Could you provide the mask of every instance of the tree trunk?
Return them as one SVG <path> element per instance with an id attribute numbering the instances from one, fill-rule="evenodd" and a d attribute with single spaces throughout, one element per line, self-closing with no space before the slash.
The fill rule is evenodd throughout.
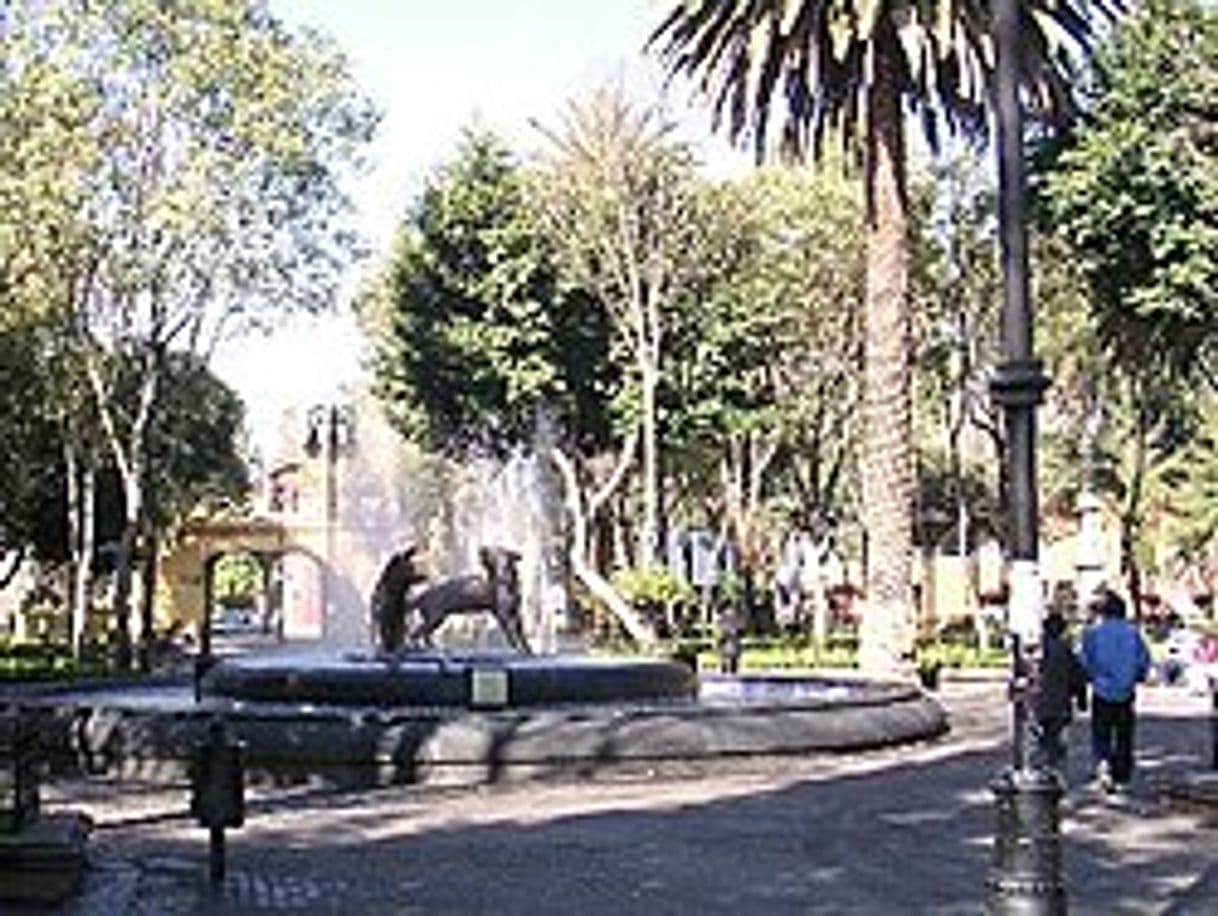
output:
<path id="1" fill-rule="evenodd" d="M 96 477 L 91 452 L 82 451 L 70 427 L 64 446 L 67 483 L 67 513 L 71 578 L 71 640 L 73 659 L 79 663 L 82 657 L 83 641 L 89 608 L 92 576 L 92 561 L 95 545 L 95 511 Z"/>
<path id="2" fill-rule="evenodd" d="M 573 575 L 597 598 L 603 602 L 618 619 L 628 634 L 640 644 L 649 645 L 656 641 L 655 633 L 642 618 L 588 562 L 588 540 L 587 517 L 582 507 L 583 501 L 576 473 L 570 460 L 559 448 L 551 448 L 550 458 L 562 477 L 566 494 L 565 504 L 571 520 L 571 539 L 569 547 L 569 562 Z"/>
<path id="3" fill-rule="evenodd" d="M 642 431 L 641 440 L 642 452 L 641 471 L 643 479 L 642 484 L 643 516 L 636 553 L 638 565 L 644 567 L 654 565 L 658 554 L 659 506 L 658 482 L 659 460 L 659 451 L 656 397 L 658 385 L 658 370 L 647 360 L 641 360 L 640 364 L 641 376 L 641 417 Z"/>
<path id="4" fill-rule="evenodd" d="M 963 308 L 958 306 L 957 327 L 959 346 L 957 353 L 958 361 L 954 409 L 949 410 L 949 443 L 952 465 L 952 475 L 956 505 L 956 555 L 962 560 L 970 553 L 970 516 L 964 474 L 964 446 L 963 435 L 967 414 L 967 382 L 971 372 L 969 324 Z"/>
<path id="5" fill-rule="evenodd" d="M 1143 394 L 1139 387 L 1134 387 L 1137 419 L 1131 475 L 1124 509 L 1121 519 L 1121 559 L 1126 578 L 1129 598 L 1134 620 L 1140 623 L 1142 618 L 1142 600 L 1141 571 L 1137 554 L 1137 548 L 1140 537 L 1143 483 L 1145 478 L 1147 461 L 1147 441 L 1150 434 L 1150 423 L 1145 409 L 1141 404 Z"/>
<path id="6" fill-rule="evenodd" d="M 906 201 L 904 135 L 896 68 L 899 51 L 891 26 L 882 26 L 876 43 L 875 78 L 868 95 L 867 178 L 866 182 L 868 240 L 864 318 L 865 334 L 862 487 L 862 518 L 868 537 L 869 555 L 866 573 L 866 600 L 860 636 L 860 666 L 875 672 L 894 671 L 912 649 L 911 528 L 913 479 L 910 350 L 910 314 L 907 299 Z"/>
<path id="7" fill-rule="evenodd" d="M 87 368 L 97 407 L 110 449 L 120 476 L 124 500 L 124 521 L 115 562 L 115 584 L 113 608 L 117 633 L 116 664 L 120 670 L 129 669 L 132 658 L 130 615 L 130 599 L 132 587 L 132 563 L 144 513 L 144 488 L 148 463 L 148 432 L 162 364 L 162 354 L 158 348 L 148 354 L 140 385 L 137 406 L 125 437 L 116 424 L 110 398 L 112 394 L 102 382 L 100 371 L 95 364 L 88 364 Z"/>
<path id="8" fill-rule="evenodd" d="M 155 483 L 150 479 L 148 483 L 147 499 L 143 519 L 140 603 L 140 637 L 138 658 L 140 670 L 146 673 L 151 670 L 154 633 L 154 613 L 159 545 L 155 516 Z"/>
<path id="9" fill-rule="evenodd" d="M 0 574 L 0 592 L 9 586 L 26 558 L 26 546 L 18 546 L 4 554 L 7 565 Z"/>
<path id="10" fill-rule="evenodd" d="M 116 666 L 121 670 L 130 669 L 132 659 L 132 639 L 130 614 L 132 583 L 132 562 L 138 532 L 141 494 L 139 486 L 124 486 L 124 499 L 128 507 L 116 552 L 114 569 L 115 585 L 112 607 L 115 621 L 117 639 L 115 659 Z"/>

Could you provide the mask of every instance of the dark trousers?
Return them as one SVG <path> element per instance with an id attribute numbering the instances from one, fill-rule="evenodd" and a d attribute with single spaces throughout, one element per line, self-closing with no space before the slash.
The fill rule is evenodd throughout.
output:
<path id="1" fill-rule="evenodd" d="M 1119 784 L 1128 783 L 1132 777 L 1133 767 L 1133 748 L 1135 719 L 1133 698 L 1122 702 L 1110 702 L 1098 696 L 1093 696 L 1091 715 L 1091 730 L 1093 758 L 1097 765 L 1102 761 L 1107 761 L 1114 781 Z"/>
<path id="2" fill-rule="evenodd" d="M 1066 762 L 1068 748 L 1066 739 L 1070 721 L 1068 716 L 1050 716 L 1038 718 L 1038 738 L 1035 751 L 1035 760 L 1038 765 L 1064 771 Z"/>

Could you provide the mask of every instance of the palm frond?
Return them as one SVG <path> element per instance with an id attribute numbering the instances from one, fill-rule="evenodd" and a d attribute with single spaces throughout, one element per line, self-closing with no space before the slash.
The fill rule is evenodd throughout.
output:
<path id="1" fill-rule="evenodd" d="M 858 135 L 863 97 L 869 87 L 875 44 L 885 35 L 897 35 L 902 52 L 899 89 L 918 115 L 933 147 L 943 129 L 984 139 L 995 62 L 990 0 L 687 0 L 676 4 L 647 41 L 665 64 L 670 78 L 680 75 L 691 78 L 711 102 L 714 127 L 726 127 L 733 142 L 750 139 L 760 159 L 771 144 L 772 105 L 781 103 L 785 116 L 778 143 L 783 151 L 818 152 L 822 139 L 831 128 L 849 140 Z M 1021 3 L 1022 79 L 1029 105 L 1044 122 L 1063 121 L 1075 113 L 1078 75 L 1096 40 L 1098 20 L 1113 18 L 1125 9 L 1125 0 L 1025 0 Z"/>

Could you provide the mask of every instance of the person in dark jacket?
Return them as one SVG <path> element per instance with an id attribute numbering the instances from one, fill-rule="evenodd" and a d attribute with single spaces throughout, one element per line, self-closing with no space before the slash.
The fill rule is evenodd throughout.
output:
<path id="1" fill-rule="evenodd" d="M 1070 723 L 1075 704 L 1081 712 L 1087 705 L 1087 674 L 1076 657 L 1066 634 L 1066 621 L 1059 612 L 1052 612 L 1044 619 L 1041 660 L 1035 702 L 1035 710 L 1038 728 L 1037 748 L 1040 764 L 1064 770 L 1068 747 L 1063 737 Z"/>
<path id="2" fill-rule="evenodd" d="M 1092 686 L 1092 748 L 1097 780 L 1104 791 L 1127 787 L 1132 777 L 1134 761 L 1135 697 L 1137 683 L 1145 679 L 1150 667 L 1149 653 L 1139 629 L 1126 620 L 1125 602 L 1111 590 L 1104 590 L 1098 600 L 1099 621 L 1087 629 L 1083 636 L 1080 657 Z"/>

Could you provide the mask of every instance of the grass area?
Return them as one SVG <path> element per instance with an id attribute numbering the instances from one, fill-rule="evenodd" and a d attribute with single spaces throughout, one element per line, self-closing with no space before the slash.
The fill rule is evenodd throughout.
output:
<path id="1" fill-rule="evenodd" d="M 0 642 L 0 681 L 72 680 L 78 678 L 104 675 L 109 673 L 109 665 L 103 646 L 87 646 L 79 663 L 72 658 L 69 647 L 52 643 L 36 642 L 5 642 Z"/>
<path id="2" fill-rule="evenodd" d="M 852 635 L 840 635 L 830 638 L 825 646 L 818 646 L 805 637 L 752 637 L 743 640 L 739 668 L 741 672 L 799 670 L 823 668 L 857 668 L 857 639 Z M 592 649 L 597 654 L 678 658 L 697 663 L 698 670 L 718 670 L 721 659 L 716 642 L 709 638 L 697 638 L 665 641 L 645 650 L 627 641 L 604 642 Z M 942 668 L 1001 668 L 1009 665 L 1009 654 L 1002 648 L 984 650 L 964 642 L 942 641 L 920 646 L 917 657 L 923 662 L 934 662 Z"/>

